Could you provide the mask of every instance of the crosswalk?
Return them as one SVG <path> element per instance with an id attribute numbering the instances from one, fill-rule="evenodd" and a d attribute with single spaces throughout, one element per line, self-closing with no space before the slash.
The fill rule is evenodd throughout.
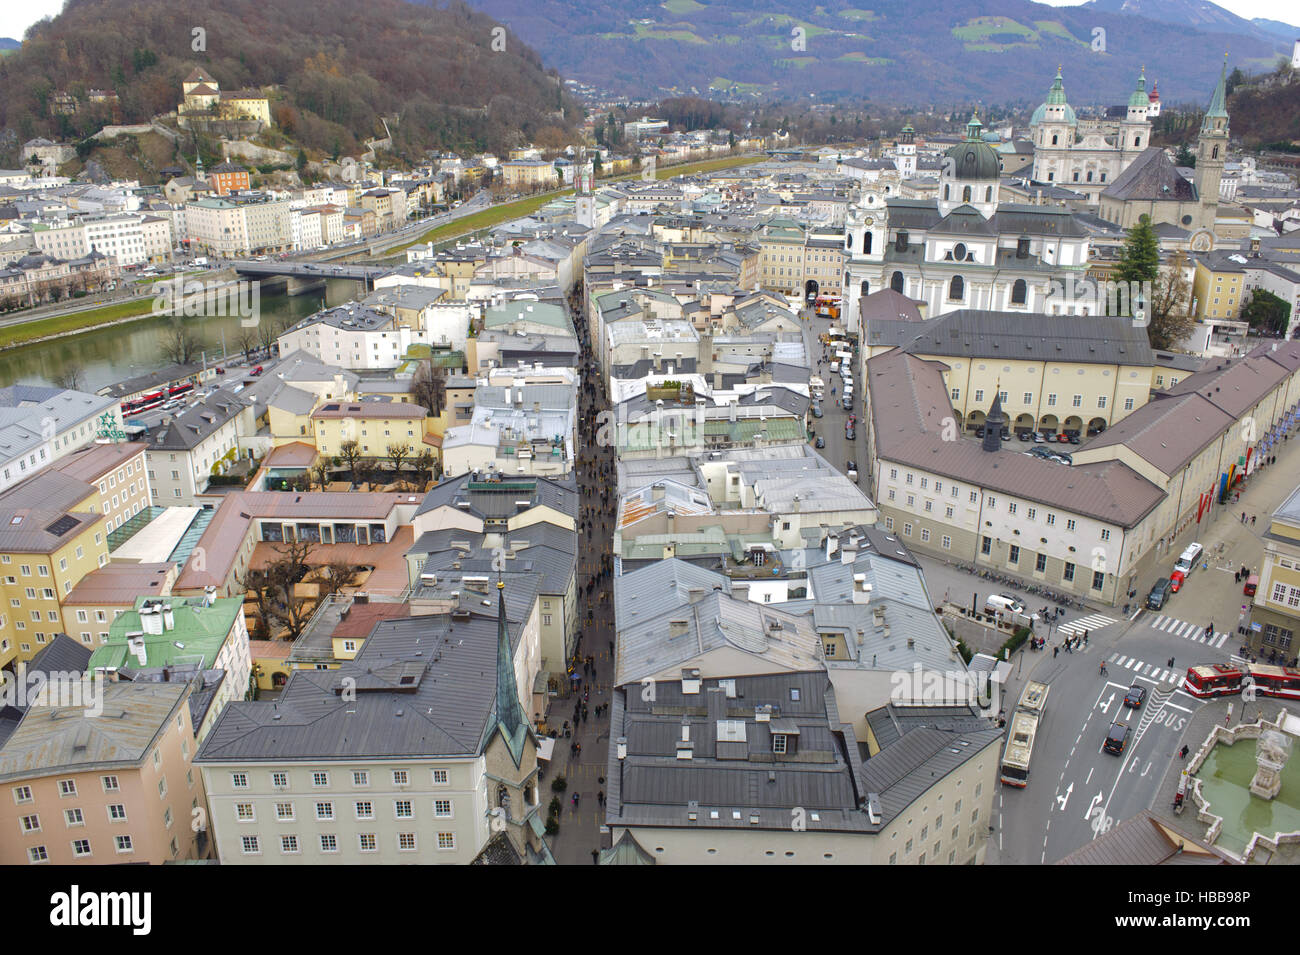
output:
<path id="1" fill-rule="evenodd" d="M 1159 682 L 1181 683 L 1185 671 L 1178 671 L 1147 663 L 1136 658 L 1113 652 L 1107 661 L 1113 667 L 1130 671 L 1135 676 L 1140 676 Z"/>
<path id="2" fill-rule="evenodd" d="M 1147 623 L 1151 628 L 1164 633 L 1217 648 L 1222 648 L 1230 636 L 1228 632 L 1217 631 L 1211 635 L 1207 635 L 1206 628 L 1202 625 L 1184 621 L 1163 615 L 1159 615 Z"/>
<path id="3" fill-rule="evenodd" d="M 1117 622 L 1115 618 L 1113 618 L 1097 613 L 1070 621 L 1056 628 L 1059 633 L 1069 636 L 1076 636 L 1081 635 L 1086 631 L 1091 632 Z"/>

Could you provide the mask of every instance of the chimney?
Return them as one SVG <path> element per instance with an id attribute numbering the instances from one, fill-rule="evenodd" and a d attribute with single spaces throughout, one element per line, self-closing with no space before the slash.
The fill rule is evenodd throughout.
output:
<path id="1" fill-rule="evenodd" d="M 139 614 L 144 633 L 156 635 L 161 635 L 163 631 L 163 624 L 158 604 L 149 603 L 141 607 Z"/>
<path id="2" fill-rule="evenodd" d="M 142 633 L 128 634 L 128 652 L 135 657 L 138 662 L 139 667 L 145 667 L 147 664 L 147 660 L 144 637 Z"/>
<path id="3" fill-rule="evenodd" d="M 216 587 L 213 585 L 209 585 L 205 587 L 205 591 L 203 597 L 203 606 L 210 607 L 215 604 L 216 596 Z"/>
<path id="4" fill-rule="evenodd" d="M 175 628 L 174 615 L 171 604 L 163 605 L 162 612 L 163 628 L 164 632 L 173 630 Z"/>

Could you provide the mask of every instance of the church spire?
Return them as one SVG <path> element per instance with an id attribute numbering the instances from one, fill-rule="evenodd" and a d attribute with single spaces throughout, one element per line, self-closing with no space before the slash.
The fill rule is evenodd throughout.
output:
<path id="1" fill-rule="evenodd" d="M 1220 77 L 1213 94 L 1205 118 L 1203 128 L 1209 128 L 1213 119 L 1219 118 L 1224 119 L 1228 118 L 1226 107 L 1226 70 L 1228 55 L 1226 52 Z"/>
<path id="2" fill-rule="evenodd" d="M 982 125 L 978 119 L 977 110 L 973 110 L 971 117 L 967 125 L 967 132 L 966 137 L 967 141 L 981 141 L 981 135 Z"/>
<path id="3" fill-rule="evenodd" d="M 523 713 L 519 698 L 504 598 L 504 583 L 500 566 L 498 566 L 498 620 L 496 678 L 496 703 L 495 707 L 496 727 L 502 734 L 516 766 L 520 764 L 523 753 L 523 742 L 530 729 Z"/>

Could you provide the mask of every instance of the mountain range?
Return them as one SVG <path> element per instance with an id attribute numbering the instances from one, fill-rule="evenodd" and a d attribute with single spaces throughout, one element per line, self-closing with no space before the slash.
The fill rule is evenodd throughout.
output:
<path id="1" fill-rule="evenodd" d="M 1072 104 L 1125 103 L 1143 66 L 1167 102 L 1203 103 L 1209 97 L 1228 50 L 1232 66 L 1255 72 L 1271 69 L 1280 54 L 1290 55 L 1294 27 L 1245 20 L 1203 0 L 1100 0 L 1074 7 L 1055 7 L 1026 0 L 822 0 L 794 12 L 783 0 L 578 0 L 468 0 L 507 25 L 563 75 L 625 97 L 653 99 L 673 95 L 711 95 L 725 98 L 810 97 L 823 101 L 853 97 L 916 106 L 979 102 L 1033 105 L 1041 100 L 1061 64 Z"/>

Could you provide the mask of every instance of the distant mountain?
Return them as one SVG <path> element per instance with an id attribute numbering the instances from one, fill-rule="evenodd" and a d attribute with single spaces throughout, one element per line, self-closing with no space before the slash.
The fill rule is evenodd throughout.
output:
<path id="1" fill-rule="evenodd" d="M 1286 42 L 1288 54 L 1291 42 L 1300 35 L 1296 27 L 1277 21 L 1261 19 L 1247 20 L 1207 0 L 1090 0 L 1082 8 L 1129 15 L 1177 26 L 1188 25 L 1199 30 L 1238 34 L 1267 42 L 1279 38 Z"/>
<path id="2" fill-rule="evenodd" d="M 738 98 L 813 95 L 820 100 L 850 97 L 912 105 L 984 102 L 1038 104 L 1061 63 L 1072 104 L 1126 103 L 1143 64 L 1167 103 L 1207 101 L 1228 49 L 1234 66 L 1256 71 L 1271 68 L 1279 52 L 1289 52 L 1291 44 L 1211 4 L 1185 0 L 1101 0 L 1081 6 L 1057 7 L 1021 0 L 827 0 L 794 8 L 784 0 L 587 0 L 467 0 L 506 24 L 565 76 L 629 97 L 697 94 Z M 1160 19 L 1182 10 L 1176 26 Z"/>
<path id="3" fill-rule="evenodd" d="M 20 41 L 12 38 L 5 37 L 0 39 L 0 50 L 13 50 L 18 49 L 22 46 Z"/>
<path id="4" fill-rule="evenodd" d="M 456 0 L 445 0 L 437 9 L 396 0 L 365 0 L 363 16 L 355 0 L 68 0 L 61 15 L 33 27 L 19 50 L 0 58 L 0 140 L 21 142 L 37 134 L 79 140 L 108 122 L 138 123 L 175 109 L 182 97 L 181 80 L 200 65 L 226 89 L 271 88 L 270 104 L 280 148 L 305 148 L 331 155 L 355 154 L 367 138 L 384 136 L 384 119 L 392 131 L 394 150 L 416 159 L 428 148 L 499 149 L 530 139 L 565 141 L 582 111 L 563 94 L 560 76 L 545 69 L 539 56 L 488 16 Z M 86 89 L 99 87 L 116 91 L 118 104 L 89 104 Z M 80 106 L 76 112 L 58 108 L 55 94 L 71 94 Z M 498 36 L 505 49 L 492 48 Z"/>

